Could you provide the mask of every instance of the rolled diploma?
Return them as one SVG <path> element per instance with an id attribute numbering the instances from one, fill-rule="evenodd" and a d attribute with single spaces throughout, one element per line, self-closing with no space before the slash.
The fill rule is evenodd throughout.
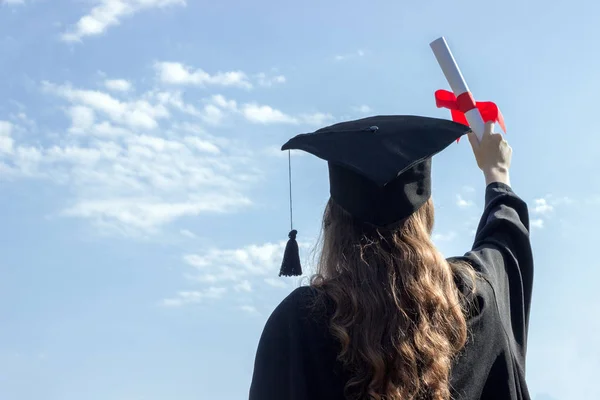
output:
<path id="1" fill-rule="evenodd" d="M 456 62 L 450 50 L 444 37 L 441 37 L 430 43 L 431 48 L 450 86 L 456 97 L 469 91 L 468 87 Z M 485 126 L 483 119 L 478 109 L 475 108 L 465 113 L 465 116 L 471 128 L 480 141 L 481 141 Z"/>

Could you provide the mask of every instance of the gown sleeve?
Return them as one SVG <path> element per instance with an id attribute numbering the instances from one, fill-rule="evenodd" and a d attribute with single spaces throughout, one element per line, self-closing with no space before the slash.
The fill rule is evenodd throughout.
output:
<path id="1" fill-rule="evenodd" d="M 464 256 L 491 286 L 502 323 L 510 341 L 515 345 L 518 357 L 524 366 L 533 280 L 533 258 L 529 235 L 529 217 L 527 204 L 515 194 L 509 186 L 501 183 L 491 183 L 486 189 L 485 208 L 476 233 L 472 250 Z"/>

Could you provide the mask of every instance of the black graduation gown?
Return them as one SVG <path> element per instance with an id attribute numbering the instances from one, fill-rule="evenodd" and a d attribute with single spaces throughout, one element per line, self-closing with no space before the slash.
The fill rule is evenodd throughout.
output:
<path id="1" fill-rule="evenodd" d="M 468 261 L 481 275 L 476 283 L 475 308 L 468 320 L 470 335 L 468 342 L 453 366 L 451 380 L 453 400 L 492 399 L 530 399 L 525 378 L 526 345 L 533 276 L 533 260 L 529 237 L 529 220 L 527 206 L 506 184 L 494 183 L 486 188 L 486 206 L 477 231 L 473 249 L 460 259 Z M 344 386 L 348 378 L 336 358 L 338 347 L 327 326 L 328 315 L 318 316 L 311 307 L 317 291 L 309 287 L 301 287 L 292 292 L 274 311 L 266 324 L 258 347 L 250 391 L 250 400 L 342 400 Z"/>

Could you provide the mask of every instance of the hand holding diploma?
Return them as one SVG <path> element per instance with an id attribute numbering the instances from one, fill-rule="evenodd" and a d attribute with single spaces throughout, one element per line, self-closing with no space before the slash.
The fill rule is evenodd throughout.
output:
<path id="1" fill-rule="evenodd" d="M 429 44 L 453 92 L 442 90 L 436 91 L 435 95 L 437 108 L 450 108 L 453 121 L 470 126 L 473 131 L 480 142 L 482 139 L 486 122 L 497 122 L 506 133 L 503 117 L 497 105 L 492 102 L 476 102 L 468 87 L 462 74 L 447 44 L 445 39 L 442 37 Z"/>

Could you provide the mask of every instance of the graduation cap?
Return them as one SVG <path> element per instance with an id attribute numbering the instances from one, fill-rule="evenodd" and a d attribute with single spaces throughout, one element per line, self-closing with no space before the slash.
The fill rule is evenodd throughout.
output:
<path id="1" fill-rule="evenodd" d="M 374 227 L 387 227 L 405 219 L 422 206 L 431 197 L 431 158 L 470 130 L 468 126 L 444 119 L 416 116 L 376 116 L 335 124 L 310 133 L 297 135 L 282 146 L 282 150 L 303 150 L 328 162 L 331 199 L 358 221 Z M 300 275 L 301 271 L 295 232 L 292 226 L 281 269 L 280 275 Z M 290 167 L 290 213 L 291 209 L 291 171 Z"/>

